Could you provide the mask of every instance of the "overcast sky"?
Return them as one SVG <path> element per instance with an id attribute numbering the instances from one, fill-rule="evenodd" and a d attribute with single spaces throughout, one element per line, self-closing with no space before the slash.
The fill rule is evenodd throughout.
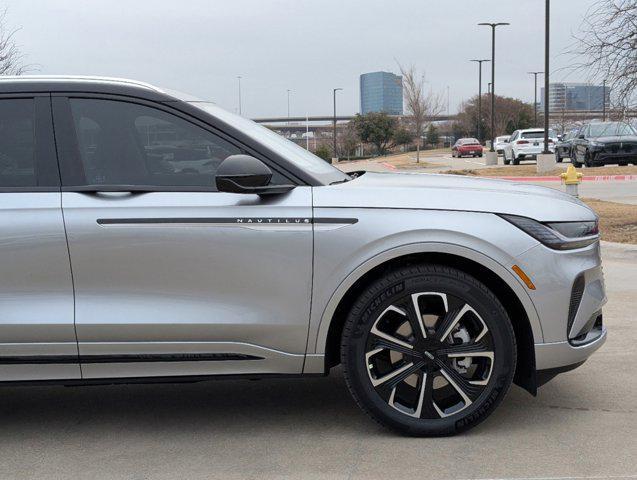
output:
<path id="1" fill-rule="evenodd" d="M 470 58 L 490 58 L 490 28 L 475 26 L 480 21 L 506 21 L 512 24 L 497 31 L 496 93 L 530 101 L 533 97 L 532 77 L 525 72 L 543 69 L 544 0 L 129 0 L 0 0 L 9 7 L 8 25 L 22 27 L 16 37 L 30 63 L 40 64 L 40 74 L 73 74 L 115 76 L 138 79 L 214 101 L 225 108 L 236 112 L 238 103 L 238 75 L 242 76 L 243 114 L 250 117 L 287 115 L 287 89 L 291 90 L 291 115 L 331 114 L 332 87 L 345 88 L 339 95 L 339 114 L 350 114 L 359 111 L 358 75 L 377 70 L 398 71 L 397 62 L 418 67 L 434 90 L 444 92 L 449 85 L 451 111 L 463 100 L 477 93 L 477 65 L 467 62 Z M 580 27 L 582 16 L 593 0 L 558 0 L 552 2 L 552 69 L 569 65 L 569 57 L 563 53 L 572 42 L 572 33 Z M 552 80 L 564 80 L 567 73 L 558 70 Z M 568 74 L 568 81 L 583 80 L 576 75 Z M 484 90 L 490 73 L 485 70 Z"/>

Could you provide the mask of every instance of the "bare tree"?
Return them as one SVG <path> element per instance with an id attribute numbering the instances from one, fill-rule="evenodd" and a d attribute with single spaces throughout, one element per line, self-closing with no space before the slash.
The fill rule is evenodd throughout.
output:
<path id="1" fill-rule="evenodd" d="M 24 57 L 14 39 L 16 33 L 19 29 L 12 29 L 6 26 L 6 22 L 7 8 L 0 10 L 0 75 L 22 75 L 36 66 L 24 64 Z"/>
<path id="2" fill-rule="evenodd" d="M 445 104 L 442 93 L 425 92 L 425 83 L 424 76 L 419 76 L 414 66 L 408 68 L 404 68 L 399 65 L 403 79 L 403 89 L 406 112 L 410 117 L 413 133 L 416 138 L 416 162 L 419 163 L 420 155 L 421 140 L 424 133 L 427 122 L 433 117 L 442 113 L 445 108 Z"/>
<path id="3" fill-rule="evenodd" d="M 594 80 L 601 82 L 605 80 L 613 93 L 614 101 L 622 110 L 635 104 L 635 92 L 637 88 L 637 14 L 637 0 L 597 0 L 585 15 L 579 34 L 575 35 L 576 42 L 570 53 L 575 54 L 579 59 L 575 65 L 575 69 L 585 71 Z"/>

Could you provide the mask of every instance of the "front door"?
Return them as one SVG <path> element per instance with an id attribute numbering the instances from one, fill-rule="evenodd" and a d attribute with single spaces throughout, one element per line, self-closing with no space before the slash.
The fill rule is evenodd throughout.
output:
<path id="1" fill-rule="evenodd" d="M 34 96 L 0 96 L 0 232 L 0 262 L 2 269 L 0 276 L 0 381 L 70 379 L 80 378 L 77 347 L 73 319 L 73 289 L 61 207 L 61 198 L 49 94 Z"/>
<path id="2" fill-rule="evenodd" d="M 214 173 L 222 160 L 243 150 L 237 142 L 163 106 L 100 98 L 59 98 L 54 98 L 56 127 L 60 132 L 63 190 L 62 199 L 75 287 L 76 325 L 83 378 L 266 373 L 301 373 L 304 358 L 309 318 L 312 254 L 311 187 L 300 186 L 289 193 L 273 198 L 217 192 L 214 187 Z M 272 182 L 290 183 L 277 172 Z"/>

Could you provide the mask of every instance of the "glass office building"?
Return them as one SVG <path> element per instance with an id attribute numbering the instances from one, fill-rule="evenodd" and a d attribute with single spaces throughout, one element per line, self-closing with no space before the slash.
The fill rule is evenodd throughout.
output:
<path id="1" fill-rule="evenodd" d="M 549 107 L 551 111 L 571 110 L 590 111 L 599 111 L 603 110 L 605 101 L 607 109 L 610 102 L 610 89 L 607 87 L 582 83 L 551 83 L 549 86 Z M 544 88 L 541 88 L 541 105 L 543 108 Z"/>
<path id="2" fill-rule="evenodd" d="M 389 72 L 381 72 L 364 73 L 360 77 L 360 89 L 361 113 L 364 114 L 371 112 L 384 112 L 391 115 L 403 115 L 403 92 L 402 77 Z"/>

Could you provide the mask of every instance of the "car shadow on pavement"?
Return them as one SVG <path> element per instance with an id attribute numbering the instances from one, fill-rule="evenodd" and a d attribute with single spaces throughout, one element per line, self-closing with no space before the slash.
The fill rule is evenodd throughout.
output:
<path id="1" fill-rule="evenodd" d="M 303 429 L 309 434 L 317 431 L 364 432 L 368 434 L 386 434 L 387 432 L 368 419 L 358 408 L 350 397 L 340 369 L 335 369 L 329 377 L 298 379 L 222 380 L 188 384 L 125 385 L 72 387 L 50 386 L 2 387 L 0 406 L 0 423 L 5 431 L 17 431 L 45 426 L 87 426 L 139 431 L 154 430 L 160 424 L 167 429 L 184 427 L 191 429 L 206 425 L 213 426 L 217 429 L 244 431 L 248 429 L 273 432 L 288 429 Z M 514 385 L 502 404 L 486 422 L 473 431 L 477 434 L 491 431 L 523 428 L 529 417 L 527 412 L 543 404 Z M 534 422 L 542 422 L 541 416 L 532 415 Z"/>

